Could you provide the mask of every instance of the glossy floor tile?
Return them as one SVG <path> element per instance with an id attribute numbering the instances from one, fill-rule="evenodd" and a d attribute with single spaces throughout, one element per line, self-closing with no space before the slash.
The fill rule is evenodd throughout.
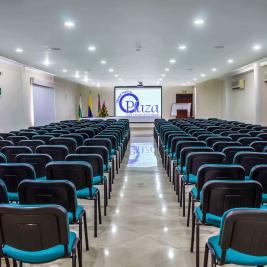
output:
<path id="1" fill-rule="evenodd" d="M 113 187 L 112 198 L 109 202 L 108 215 L 103 218 L 103 224 L 99 226 L 98 233 L 98 238 L 93 238 L 93 222 L 92 218 L 93 212 L 91 203 L 86 201 L 82 201 L 87 210 L 89 226 L 90 248 L 89 252 L 83 251 L 83 266 L 88 267 L 147 267 L 158 266 L 195 267 L 195 254 L 189 252 L 190 240 L 190 228 L 186 227 L 186 221 L 182 216 L 181 209 L 178 207 L 177 198 L 162 166 L 161 160 L 154 143 L 152 136 L 144 136 L 140 133 L 136 136 L 132 136 L 127 152 L 121 167 L 120 172 L 117 176 Z M 201 231 L 201 267 L 203 263 L 203 249 L 207 238 L 219 230 L 213 228 L 203 227 Z M 62 266 L 71 266 L 70 260 L 63 260 L 52 263 L 42 265 L 51 267 Z"/>

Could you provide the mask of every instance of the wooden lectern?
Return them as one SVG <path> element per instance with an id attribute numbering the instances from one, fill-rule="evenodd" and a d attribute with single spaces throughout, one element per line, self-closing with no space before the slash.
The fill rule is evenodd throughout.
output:
<path id="1" fill-rule="evenodd" d="M 183 109 L 184 110 L 177 110 L 177 113 L 176 118 L 180 119 L 183 118 L 188 118 L 188 111 Z"/>

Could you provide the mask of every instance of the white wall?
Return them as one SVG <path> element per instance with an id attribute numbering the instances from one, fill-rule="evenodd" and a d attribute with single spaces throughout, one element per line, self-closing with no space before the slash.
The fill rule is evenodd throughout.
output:
<path id="1" fill-rule="evenodd" d="M 222 80 L 214 79 L 215 80 L 210 80 L 196 85 L 195 92 L 195 100 L 196 104 L 195 115 L 196 118 L 208 118 L 213 117 L 220 118 L 222 117 L 222 113 L 223 91 L 223 86 L 224 82 Z"/>

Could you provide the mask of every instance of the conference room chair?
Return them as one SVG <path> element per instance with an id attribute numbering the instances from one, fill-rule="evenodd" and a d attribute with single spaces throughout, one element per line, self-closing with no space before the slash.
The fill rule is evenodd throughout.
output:
<path id="1" fill-rule="evenodd" d="M 36 135 L 32 137 L 32 140 L 40 140 L 44 142 L 45 142 L 46 146 L 48 144 L 50 139 L 54 137 L 54 136 L 49 134 L 45 134 L 43 135 Z"/>
<path id="2" fill-rule="evenodd" d="M 254 148 L 256 152 L 263 152 L 265 147 L 267 146 L 267 141 L 255 141 L 251 143 L 250 146 Z"/>
<path id="3" fill-rule="evenodd" d="M 63 145 L 41 145 L 36 148 L 36 153 L 41 154 L 47 154 L 51 156 L 54 161 L 60 161 L 65 160 L 65 158 L 69 153 L 69 151 L 67 147 Z"/>
<path id="4" fill-rule="evenodd" d="M 237 132 L 241 133 L 245 133 L 246 134 L 252 131 L 250 130 L 252 129 L 248 129 L 244 128 L 245 129 L 241 129 Z"/>
<path id="5" fill-rule="evenodd" d="M 38 130 L 35 130 L 35 132 L 39 135 L 43 135 L 48 134 L 48 131 L 44 130 L 40 130 L 42 129 Z"/>
<path id="6" fill-rule="evenodd" d="M 33 206 L 31 205 L 18 205 L 14 206 L 6 205 L 0 205 L 0 224 L 2 248 L 2 253 L 1 257 L 13 258 L 13 266 L 17 266 L 16 260 L 20 262 L 20 267 L 24 263 L 35 264 L 39 264 L 51 262 L 63 258 L 72 258 L 72 267 L 76 267 L 77 255 L 78 250 L 78 255 L 79 267 L 82 267 L 82 252 L 79 238 L 77 238 L 75 233 L 70 230 L 68 222 L 68 215 L 66 210 L 60 206 L 56 205 Z"/>
<path id="7" fill-rule="evenodd" d="M 8 146 L 14 146 L 14 143 L 12 141 L 4 140 L 0 140 L 0 151 L 3 147 Z"/>
<path id="8" fill-rule="evenodd" d="M 79 146 L 83 145 L 84 139 L 83 135 L 75 133 L 71 133 L 67 134 L 64 134 L 60 136 L 63 138 L 71 138 L 76 140 L 77 146 Z"/>
<path id="9" fill-rule="evenodd" d="M 229 137 L 234 141 L 236 141 L 241 138 L 248 137 L 252 137 L 247 133 L 232 133 L 227 136 Z"/>
<path id="10" fill-rule="evenodd" d="M 18 134 L 18 136 L 25 136 L 29 138 L 29 140 L 30 138 L 31 140 L 34 135 L 38 135 L 39 134 L 33 131 L 29 131 L 25 130 L 24 131 L 20 131 Z"/>
<path id="11" fill-rule="evenodd" d="M 236 141 L 240 142 L 243 146 L 249 146 L 252 142 L 259 141 L 263 141 L 261 138 L 257 137 L 242 137 L 244 138 L 240 138 Z"/>
<path id="12" fill-rule="evenodd" d="M 11 141 L 15 144 L 13 145 L 18 145 L 19 141 L 24 140 L 29 140 L 29 138 L 25 136 L 10 136 L 5 139 Z"/>
<path id="13" fill-rule="evenodd" d="M 19 163 L 26 163 L 32 165 L 35 171 L 37 181 L 38 180 L 46 180 L 46 170 L 45 168 L 47 164 L 53 160 L 51 156 L 47 154 L 39 154 L 33 153 L 35 154 L 18 154 L 16 157 L 16 162 Z"/>
<path id="14" fill-rule="evenodd" d="M 201 165 L 208 164 L 222 164 L 225 159 L 225 155 L 223 153 L 219 152 L 193 152 L 189 154 L 188 155 L 186 159 L 186 172 L 182 177 L 181 175 L 180 183 L 181 187 L 179 188 L 181 189 L 180 193 L 181 201 L 180 199 L 183 209 L 183 217 L 185 217 L 185 186 L 188 185 L 196 184 L 197 182 L 197 172 Z"/>
<path id="15" fill-rule="evenodd" d="M 264 135 L 264 132 L 262 131 L 250 131 L 249 134 L 251 137 L 258 137 L 258 135 L 263 133 Z"/>
<path id="16" fill-rule="evenodd" d="M 51 131 L 51 134 L 58 134 L 63 135 L 61 134 L 66 134 L 71 133 L 69 131 L 61 129 L 62 130 L 55 130 Z"/>
<path id="17" fill-rule="evenodd" d="M 32 151 L 35 152 L 37 146 L 44 145 L 45 145 L 45 142 L 41 140 L 21 140 L 20 142 L 19 140 L 18 146 L 25 146 L 31 148 Z"/>
<path id="18" fill-rule="evenodd" d="M 223 180 L 227 181 L 232 180 L 230 181 L 239 180 L 245 180 L 245 170 L 242 166 L 233 164 L 232 165 L 224 164 L 203 164 L 199 169 L 197 173 L 197 182 L 195 186 L 189 191 L 188 203 L 187 226 L 189 226 L 191 208 L 193 213 L 195 209 L 195 203 L 200 201 L 202 188 L 207 182 L 215 180 Z"/>
<path id="19" fill-rule="evenodd" d="M 237 153 L 240 152 L 255 152 L 255 149 L 253 147 L 249 146 L 235 146 L 231 147 L 227 147 L 222 150 L 222 153 L 224 153 L 226 157 L 225 159 L 225 163 L 228 164 L 232 164 L 234 162 L 234 158 Z"/>
<path id="20" fill-rule="evenodd" d="M 204 267 L 208 267 L 208 261 L 209 251 L 211 254 L 211 266 L 230 264 L 262 267 L 267 265 L 267 251 L 266 247 L 267 223 L 267 210 L 251 208 L 238 208 L 236 209 L 232 209 L 224 213 L 219 234 L 209 238 L 205 246 L 204 261 Z"/>
<path id="21" fill-rule="evenodd" d="M 32 179 L 32 180 L 36 179 L 36 177 L 34 169 L 30 164 L 20 163 L 1 163 L 0 166 L 0 178 L 5 184 L 7 189 L 8 195 L 8 199 L 12 202 L 17 202 L 18 200 L 18 186 L 20 182 L 26 179 Z"/>
<path id="22" fill-rule="evenodd" d="M 213 137 L 221 137 L 219 135 L 211 133 L 207 133 L 209 134 L 202 134 L 197 137 L 198 140 L 201 141 L 206 141 L 208 138 Z"/>
<path id="23" fill-rule="evenodd" d="M 267 164 L 260 164 L 262 165 L 257 165 L 252 168 L 249 177 L 250 175 L 250 179 L 253 180 L 257 181 L 261 184 L 263 189 L 262 200 L 263 203 L 267 203 Z M 264 207 L 266 208 L 265 204 Z"/>
<path id="24" fill-rule="evenodd" d="M 219 228 L 223 219 L 223 216 L 226 211 L 235 208 L 260 208 L 262 199 L 262 187 L 259 182 L 253 181 L 210 181 L 205 183 L 202 189 L 201 205 L 196 208 L 193 214 L 192 223 L 191 248 L 192 253 L 194 249 L 194 242 L 196 236 L 196 267 L 199 267 L 199 254 L 200 232 L 200 226 L 202 225 L 213 226 Z"/>
<path id="25" fill-rule="evenodd" d="M 58 181 L 54 180 L 45 181 L 27 180 L 23 180 L 18 187 L 19 203 L 23 205 L 47 205 L 49 204 L 62 206 L 67 211 L 68 215 L 68 219 L 70 224 L 79 224 L 79 237 L 82 249 L 83 225 L 84 227 L 86 250 L 89 250 L 89 244 L 87 228 L 87 223 L 86 212 L 83 206 L 77 203 L 76 189 L 74 184 L 69 181 L 65 181 L 61 180 Z"/>
<path id="26" fill-rule="evenodd" d="M 233 140 L 229 137 L 217 136 L 219 137 L 210 137 L 205 140 L 207 144 L 207 146 L 213 147 L 212 146 L 217 142 L 224 142 L 222 141 L 227 142 L 227 141 L 231 142 Z"/>
<path id="27" fill-rule="evenodd" d="M 261 133 L 256 136 L 262 139 L 262 140 L 267 141 L 267 133 Z"/>
<path id="28" fill-rule="evenodd" d="M 205 130 L 199 130 L 197 131 L 196 131 L 193 133 L 192 134 L 193 137 L 197 137 L 204 134 L 208 134 L 210 133 Z"/>
<path id="29" fill-rule="evenodd" d="M 5 140 L 10 136 L 15 136 L 15 134 L 9 133 L 0 133 L 0 137 L 1 137 Z"/>
<path id="30" fill-rule="evenodd" d="M 225 147 L 229 147 L 233 146 L 237 147 L 238 146 L 242 146 L 242 144 L 236 141 L 218 141 L 220 142 L 215 142 L 212 147 L 215 150 L 213 151 L 222 152 Z"/>
<path id="31" fill-rule="evenodd" d="M 74 153 L 77 147 L 77 143 L 75 139 L 71 138 L 61 137 L 54 137 L 56 138 L 51 138 L 49 141 L 49 145 L 62 145 L 67 147 L 69 152 L 70 153 Z"/>
<path id="32" fill-rule="evenodd" d="M 2 153 L 0 153 L 0 163 L 7 163 L 7 159 L 6 156 Z"/>
<path id="33" fill-rule="evenodd" d="M 86 199 L 94 201 L 94 237 L 97 237 L 97 216 L 100 224 L 102 225 L 100 192 L 97 187 L 93 186 L 93 171 L 92 166 L 88 162 L 82 161 L 59 161 L 55 162 L 51 162 L 47 164 L 46 169 L 46 174 L 47 180 L 68 180 L 74 184 L 76 188 L 77 199 Z"/>
<path id="34" fill-rule="evenodd" d="M 78 129 L 74 132 L 80 134 L 86 134 L 87 136 L 87 138 L 91 138 L 94 137 L 95 133 L 94 130 L 93 130 L 89 128 L 81 128 L 83 129 Z"/>
<path id="35" fill-rule="evenodd" d="M 228 129 L 227 131 L 227 129 L 219 134 L 222 136 L 228 136 L 232 134 L 236 134 L 236 132 L 234 132 Z"/>
<path id="36" fill-rule="evenodd" d="M 239 152 L 235 155 L 233 163 L 236 164 L 238 164 L 244 167 L 246 174 L 246 179 L 250 179 L 250 174 L 251 170 L 254 166 L 263 164 L 267 164 L 267 153 L 253 152 Z"/>
<path id="37" fill-rule="evenodd" d="M 33 153 L 32 149 L 26 146 L 6 146 L 0 149 L 1 154 L 2 153 L 6 156 L 7 160 L 8 163 L 12 163 L 16 162 L 16 156 L 19 154 L 31 154 Z"/>

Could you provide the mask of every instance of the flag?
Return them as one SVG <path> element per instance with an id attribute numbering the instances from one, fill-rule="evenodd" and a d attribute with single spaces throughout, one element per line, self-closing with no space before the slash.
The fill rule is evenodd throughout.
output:
<path id="1" fill-rule="evenodd" d="M 100 96 L 98 93 L 98 113 L 99 113 L 101 109 Z"/>
<path id="2" fill-rule="evenodd" d="M 83 116 L 82 105 L 82 97 L 80 94 L 80 100 L 78 110 L 78 116 L 80 120 Z"/>
<path id="3" fill-rule="evenodd" d="M 92 110 L 92 95 L 90 94 L 88 98 L 88 116 L 89 118 L 93 117 Z"/>

